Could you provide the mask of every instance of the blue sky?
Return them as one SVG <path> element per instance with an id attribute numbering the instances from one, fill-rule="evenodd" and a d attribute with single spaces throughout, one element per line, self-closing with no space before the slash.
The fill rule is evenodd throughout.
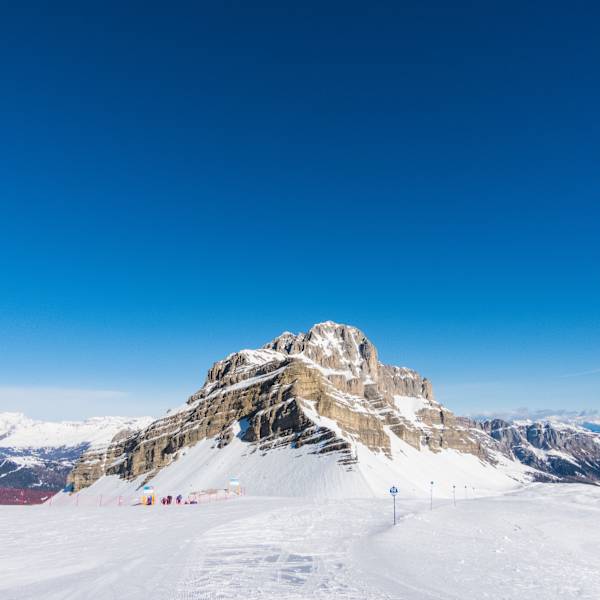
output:
<path id="1" fill-rule="evenodd" d="M 62 3 L 28 3 L 27 13 L 3 7 L 0 22 L 0 52 L 4 83 L 0 103 L 0 410 L 21 410 L 39 418 L 77 418 L 99 414 L 161 414 L 199 388 L 211 363 L 236 349 L 259 346 L 284 330 L 303 330 L 327 318 L 360 326 L 378 347 L 382 361 L 413 367 L 432 379 L 439 400 L 461 413 L 515 408 L 600 408 L 600 140 L 598 63 L 600 58 L 600 10 L 591 3 L 511 3 L 259 3 L 215 3 L 211 8 L 174 3 L 166 13 L 145 4 L 106 3 L 96 11 Z"/>

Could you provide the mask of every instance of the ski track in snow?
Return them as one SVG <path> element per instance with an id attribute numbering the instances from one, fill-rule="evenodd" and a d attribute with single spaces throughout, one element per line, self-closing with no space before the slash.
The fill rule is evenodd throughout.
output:
<path id="1" fill-rule="evenodd" d="M 282 509 L 257 518 L 247 519 L 213 529 L 194 545 L 183 579 L 179 582 L 173 600 L 222 600 L 239 597 L 255 600 L 274 598 L 282 600 L 297 600 L 305 598 L 343 598 L 349 600 L 388 600 L 390 596 L 376 592 L 354 578 L 349 569 L 348 552 L 351 540 L 344 541 L 344 524 L 335 519 L 327 519 L 318 502 L 308 501 L 310 507 L 296 509 L 291 516 L 289 509 Z M 358 537 L 364 531 L 354 530 L 353 537 Z"/>

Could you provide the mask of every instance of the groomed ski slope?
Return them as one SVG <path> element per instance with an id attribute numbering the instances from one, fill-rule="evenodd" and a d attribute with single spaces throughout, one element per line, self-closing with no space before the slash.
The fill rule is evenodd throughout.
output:
<path id="1" fill-rule="evenodd" d="M 339 456 L 335 454 L 314 454 L 315 446 L 273 448 L 265 452 L 241 440 L 238 435 L 225 448 L 217 449 L 215 439 L 206 439 L 181 451 L 173 463 L 149 480 L 159 496 L 185 494 L 191 491 L 226 488 L 229 476 L 238 478 L 249 496 L 287 496 L 345 498 L 383 497 L 392 481 L 399 486 L 405 496 L 428 497 L 430 493 L 430 482 L 434 481 L 435 496 L 450 498 L 455 484 L 457 490 L 474 487 L 479 495 L 487 495 L 516 489 L 528 480 L 528 468 L 499 454 L 496 467 L 481 461 L 473 455 L 451 450 L 434 453 L 425 448 L 418 451 L 392 434 L 392 459 L 371 451 L 360 443 L 355 445 L 358 462 L 350 467 L 338 463 Z M 124 481 L 115 476 L 102 477 L 95 484 L 81 492 L 81 496 L 134 497 L 139 495 L 138 489 L 145 480 L 143 476 L 134 481 Z"/>
<path id="2" fill-rule="evenodd" d="M 113 598 L 168 600 L 266 599 L 281 600 L 385 600 L 477 599 L 520 600 L 526 598 L 597 599 L 600 583 L 597 551 L 600 546 L 600 488 L 580 485 L 536 484 L 526 489 L 496 497 L 457 499 L 456 507 L 449 500 L 435 500 L 432 512 L 428 501 L 398 497 L 398 526 L 392 527 L 391 499 L 243 498 L 213 504 L 180 506 L 77 508 L 62 506 L 0 507 L 0 596 L 3 600 Z"/>

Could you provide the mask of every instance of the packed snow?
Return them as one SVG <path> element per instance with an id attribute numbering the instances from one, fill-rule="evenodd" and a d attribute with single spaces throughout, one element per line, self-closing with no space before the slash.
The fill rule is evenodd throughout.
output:
<path id="1" fill-rule="evenodd" d="M 475 492 L 457 493 L 456 502 L 433 495 L 432 511 L 428 499 L 407 498 L 401 485 L 397 501 L 397 526 L 392 523 L 392 498 L 348 499 L 245 497 L 199 505 L 92 507 L 53 504 L 34 507 L 0 507 L 0 597 L 4 600 L 92 598 L 114 598 L 168 600 L 262 599 L 285 600 L 443 600 L 462 599 L 520 600 L 524 598 L 597 599 L 600 583 L 597 550 L 600 546 L 600 487 L 570 484 L 536 484 L 516 492 L 483 498 Z"/>

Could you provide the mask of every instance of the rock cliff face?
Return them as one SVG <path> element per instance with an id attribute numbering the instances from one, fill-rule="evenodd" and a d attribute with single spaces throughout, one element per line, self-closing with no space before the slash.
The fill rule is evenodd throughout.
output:
<path id="1" fill-rule="evenodd" d="M 494 465 L 501 445 L 473 422 L 456 417 L 435 400 L 430 382 L 411 369 L 384 365 L 379 362 L 376 347 L 355 327 L 326 322 L 315 325 L 308 332 L 296 335 L 286 332 L 259 349 L 236 352 L 213 365 L 202 388 L 189 398 L 185 406 L 152 423 L 141 431 L 115 440 L 106 450 L 86 453 L 72 472 L 69 479 L 77 490 L 88 486 L 103 475 L 116 475 L 124 479 L 146 481 L 177 459 L 179 452 L 205 439 L 211 439 L 216 448 L 225 448 L 236 434 L 255 451 L 265 452 L 280 447 L 303 448 L 316 455 L 334 455 L 345 469 L 352 470 L 358 459 L 358 448 L 364 447 L 377 454 L 390 458 L 394 439 L 399 439 L 418 450 L 427 449 L 436 454 L 448 448 L 472 455 L 483 461 Z"/>
<path id="2" fill-rule="evenodd" d="M 498 442 L 503 452 L 514 457 L 539 472 L 538 479 L 557 480 L 571 482 L 591 482 L 600 481 L 600 435 L 578 426 L 560 423 L 542 422 L 509 422 L 499 419 L 482 422 L 481 428 Z"/>

